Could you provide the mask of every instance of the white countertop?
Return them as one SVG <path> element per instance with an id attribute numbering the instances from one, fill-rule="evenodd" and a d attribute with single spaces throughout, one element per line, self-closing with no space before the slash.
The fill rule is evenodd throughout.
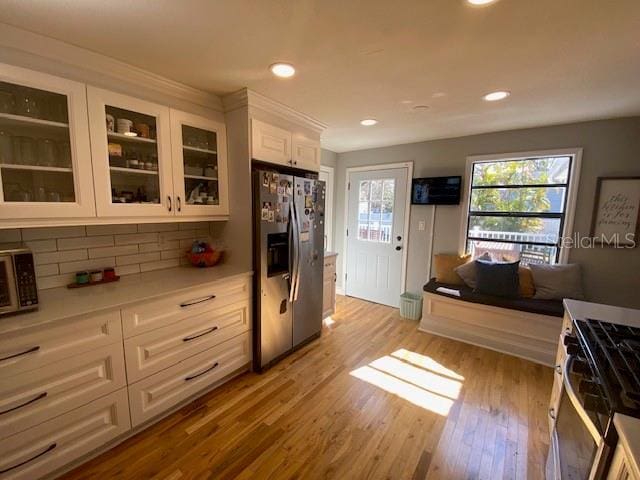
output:
<path id="1" fill-rule="evenodd" d="M 0 318 L 0 334 L 23 328 L 57 321 L 74 316 L 121 308 L 125 306 L 194 287 L 203 284 L 223 279 L 229 279 L 240 276 L 249 276 L 253 272 L 231 265 L 223 264 L 215 267 L 201 269 L 188 266 L 160 270 L 121 277 L 120 281 L 107 284 L 74 289 L 64 287 L 39 291 L 39 309 L 32 312 Z"/>
<path id="2" fill-rule="evenodd" d="M 634 472 L 636 477 L 640 475 L 640 419 L 620 414 L 615 414 L 614 419 L 614 425 L 619 436 L 619 440 L 622 444 L 631 468 Z"/>
<path id="3" fill-rule="evenodd" d="M 563 302 L 565 309 L 572 320 L 583 320 L 587 318 L 600 320 L 612 323 L 636 327 L 640 327 L 640 310 L 575 300 L 565 299 Z"/>

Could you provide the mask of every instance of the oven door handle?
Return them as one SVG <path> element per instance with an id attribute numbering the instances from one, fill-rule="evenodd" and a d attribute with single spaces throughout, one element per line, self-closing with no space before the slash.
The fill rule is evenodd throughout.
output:
<path id="1" fill-rule="evenodd" d="M 581 403 L 571 382 L 569 372 L 574 359 L 572 355 L 567 355 L 566 359 L 563 365 L 563 383 L 567 394 L 571 402 L 597 445 L 599 445 L 602 440 L 603 436 L 591 419 Z"/>

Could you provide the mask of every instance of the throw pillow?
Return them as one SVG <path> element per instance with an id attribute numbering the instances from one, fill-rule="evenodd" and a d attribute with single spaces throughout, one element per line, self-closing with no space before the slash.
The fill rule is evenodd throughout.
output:
<path id="1" fill-rule="evenodd" d="M 534 298 L 539 299 L 552 299 L 561 300 L 565 298 L 570 298 L 579 300 L 584 299 L 582 284 L 581 268 L 579 264 L 553 265 L 545 265 L 531 264 L 530 267 L 534 282 L 536 292 Z"/>
<path id="2" fill-rule="evenodd" d="M 518 275 L 519 261 L 511 263 L 494 263 L 481 260 L 476 260 L 476 273 L 477 285 L 473 292 L 483 294 L 504 297 L 513 298 L 517 297 L 519 292 L 519 277 Z"/>
<path id="3" fill-rule="evenodd" d="M 530 298 L 534 297 L 535 291 L 534 281 L 532 274 L 531 269 L 525 266 L 520 266 L 518 271 L 519 275 L 519 295 L 524 298 Z"/>
<path id="4" fill-rule="evenodd" d="M 450 254 L 438 254 L 434 256 L 434 266 L 436 274 L 436 281 L 442 283 L 457 285 L 465 285 L 462 279 L 454 270 L 455 268 L 469 261 L 470 255 L 461 256 Z"/>
<path id="5" fill-rule="evenodd" d="M 455 268 L 455 272 L 459 275 L 467 286 L 475 290 L 477 284 L 476 277 L 476 266 L 475 261 L 471 261 Z M 475 259 L 478 260 L 490 261 L 492 260 L 491 256 L 487 251 L 483 254 Z"/>

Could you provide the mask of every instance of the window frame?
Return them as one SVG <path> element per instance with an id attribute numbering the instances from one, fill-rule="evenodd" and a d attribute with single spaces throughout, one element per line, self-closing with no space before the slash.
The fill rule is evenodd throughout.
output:
<path id="1" fill-rule="evenodd" d="M 459 253 L 464 255 L 467 251 L 468 235 L 468 228 L 470 219 L 471 199 L 472 190 L 471 185 L 473 178 L 473 168 L 475 164 L 503 161 L 525 160 L 529 159 L 553 157 L 571 157 L 564 212 L 560 214 L 550 214 L 555 218 L 560 218 L 560 237 L 568 237 L 572 235 L 580 174 L 583 148 L 566 148 L 560 149 L 481 155 L 472 155 L 467 157 L 465 172 L 464 191 L 463 199 L 464 199 L 459 238 Z M 570 247 L 559 241 L 556 260 L 556 264 L 566 264 L 568 260 Z M 530 216 L 538 218 L 550 217 L 549 213 L 534 213 Z M 517 186 L 510 186 L 506 188 L 517 188 Z M 550 184 L 544 187 L 551 187 L 555 186 Z M 524 185 L 521 187 L 529 187 L 533 185 Z M 502 243 L 509 243 L 508 239 Z M 499 185 L 492 188 L 500 188 Z M 519 213 L 518 217 L 524 216 Z"/>

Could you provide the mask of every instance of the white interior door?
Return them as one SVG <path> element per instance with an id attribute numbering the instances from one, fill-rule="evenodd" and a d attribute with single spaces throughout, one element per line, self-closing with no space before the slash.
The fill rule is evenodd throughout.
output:
<path id="1" fill-rule="evenodd" d="M 346 294 L 379 303 L 397 307 L 404 278 L 405 223 L 407 192 L 407 180 L 409 176 L 409 166 L 382 170 L 356 171 L 349 173 L 347 236 L 347 259 Z"/>

